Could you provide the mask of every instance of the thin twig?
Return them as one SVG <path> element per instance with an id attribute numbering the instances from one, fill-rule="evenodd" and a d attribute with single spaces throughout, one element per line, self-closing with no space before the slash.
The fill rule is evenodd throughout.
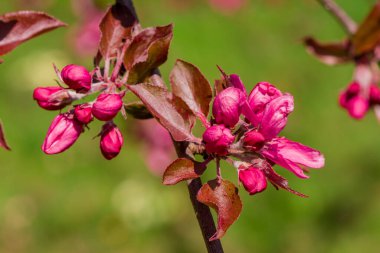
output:
<path id="1" fill-rule="evenodd" d="M 339 6 L 332 0 L 317 0 L 322 6 L 334 16 L 343 27 L 346 31 L 348 33 L 351 35 L 355 33 L 357 29 L 357 25 L 355 21 L 353 21 L 349 15 Z"/>

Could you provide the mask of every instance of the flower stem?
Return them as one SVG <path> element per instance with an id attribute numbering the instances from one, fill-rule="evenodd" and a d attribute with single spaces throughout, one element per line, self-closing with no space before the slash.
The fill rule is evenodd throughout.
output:
<path id="1" fill-rule="evenodd" d="M 317 0 L 324 8 L 334 16 L 343 27 L 346 31 L 347 33 L 351 35 L 355 33 L 357 29 L 357 25 L 345 11 L 332 0 Z"/>

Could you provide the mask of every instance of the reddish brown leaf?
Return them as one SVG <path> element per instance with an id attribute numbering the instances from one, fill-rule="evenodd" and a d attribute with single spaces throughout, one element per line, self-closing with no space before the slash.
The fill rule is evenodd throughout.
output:
<path id="1" fill-rule="evenodd" d="M 202 203 L 211 207 L 217 211 L 218 217 L 217 231 L 209 240 L 211 241 L 219 239 L 224 235 L 229 227 L 236 221 L 240 214 L 242 209 L 242 203 L 238 194 L 238 190 L 233 183 L 222 179 L 219 181 L 215 179 L 202 186 L 197 195 L 197 200 Z"/>
<path id="2" fill-rule="evenodd" d="M 129 103 L 131 104 L 126 104 L 124 107 L 127 113 L 137 119 L 150 119 L 154 117 L 143 103 L 139 101 L 140 102 Z"/>
<path id="3" fill-rule="evenodd" d="M 148 28 L 143 30 L 134 38 L 125 55 L 124 60 L 124 65 L 127 70 L 129 70 L 129 77 L 128 82 L 131 84 L 137 83 L 143 81 L 145 77 L 162 64 L 167 60 L 168 52 L 173 33 L 172 34 L 173 26 L 171 25 L 162 27 Z"/>
<path id="4" fill-rule="evenodd" d="M 100 24 L 101 35 L 101 40 L 99 45 L 99 49 L 103 57 L 115 57 L 118 49 L 121 48 L 123 40 L 131 37 L 133 28 L 136 23 L 137 25 L 137 20 L 135 16 L 131 10 L 127 6 L 117 3 L 108 9 Z"/>
<path id="5" fill-rule="evenodd" d="M 202 114 L 207 117 L 209 110 L 209 105 L 212 99 L 212 91 L 209 83 L 197 67 L 187 62 L 181 60 L 177 60 L 173 69 L 170 75 L 170 80 L 172 87 L 172 92 L 177 96 L 181 98 L 189 107 L 195 115 Z"/>
<path id="6" fill-rule="evenodd" d="M 264 172 L 269 181 L 278 189 L 278 187 L 279 187 L 298 196 L 302 197 L 307 198 L 308 196 L 296 191 L 289 187 L 288 182 L 287 180 L 275 172 L 272 167 L 268 164 L 268 166 L 265 166 Z"/>
<path id="7" fill-rule="evenodd" d="M 304 38 L 304 43 L 306 47 L 308 52 L 318 58 L 322 62 L 329 65 L 333 65 L 346 62 L 351 60 L 352 58 L 349 53 L 349 47 L 347 42 L 342 42 L 326 44 L 322 44 L 310 37 Z"/>
<path id="8" fill-rule="evenodd" d="M 20 44 L 34 37 L 59 27 L 65 26 L 64 23 L 42 12 L 28 11 L 20 11 L 18 12 L 8 13 L 0 16 L 0 55 L 3 55 L 11 51 Z"/>
<path id="9" fill-rule="evenodd" d="M 380 1 L 374 7 L 370 13 L 359 27 L 355 34 L 353 36 L 352 40 L 354 55 L 357 56 L 374 50 L 375 47 L 379 44 L 380 40 Z"/>
<path id="10" fill-rule="evenodd" d="M 10 148 L 7 144 L 7 142 L 6 142 L 4 133 L 3 128 L 1 121 L 0 122 L 0 147 L 1 147 L 7 150 L 10 150 Z"/>
<path id="11" fill-rule="evenodd" d="M 178 183 L 179 182 L 200 177 L 202 175 L 206 168 L 206 166 L 202 165 L 202 163 L 192 161 L 192 160 L 184 158 L 179 158 L 169 165 L 164 173 L 163 178 L 163 184 L 168 185 L 173 185 Z"/>
<path id="12" fill-rule="evenodd" d="M 148 84 L 138 84 L 129 86 L 129 88 L 135 95 L 139 97 L 153 115 L 171 134 L 174 140 L 179 141 L 194 140 L 195 137 L 191 134 L 191 130 L 194 124 L 195 117 L 185 103 L 179 98 L 175 96 L 164 88 Z"/>

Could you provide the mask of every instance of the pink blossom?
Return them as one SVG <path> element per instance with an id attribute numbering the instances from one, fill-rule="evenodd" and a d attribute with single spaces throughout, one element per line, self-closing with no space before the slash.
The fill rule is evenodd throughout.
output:
<path id="1" fill-rule="evenodd" d="M 71 99 L 70 96 L 66 90 L 60 87 L 54 86 L 52 87 L 39 87 L 34 90 L 33 95 L 33 99 L 37 101 L 38 105 L 42 108 L 48 110 L 59 110 L 63 108 L 67 105 L 71 103 Z"/>
<path id="2" fill-rule="evenodd" d="M 246 133 L 245 134 L 243 138 L 243 144 L 244 148 L 245 148 L 252 151 L 258 151 L 263 147 L 265 143 L 265 139 L 263 135 L 259 132 L 255 130 L 251 130 Z"/>
<path id="3" fill-rule="evenodd" d="M 370 87 L 370 98 L 369 98 L 371 106 L 372 105 L 379 105 L 380 103 L 380 88 L 376 85 L 372 84 Z"/>
<path id="4" fill-rule="evenodd" d="M 212 109 L 215 119 L 218 124 L 223 124 L 227 127 L 233 127 L 238 123 L 239 119 L 241 113 L 242 105 L 245 101 L 244 95 L 241 90 L 233 87 L 229 87 L 218 94 L 215 99 L 213 105 L 213 109 Z"/>
<path id="5" fill-rule="evenodd" d="M 223 125 L 214 125 L 208 128 L 207 128 L 203 135 L 203 141 L 205 144 L 206 152 L 210 153 L 211 154 L 216 154 L 222 156 L 226 155 L 228 152 L 228 147 L 233 143 L 235 138 L 232 134 L 230 130 Z"/>
<path id="6" fill-rule="evenodd" d="M 113 119 L 117 114 L 120 110 L 123 104 L 121 96 L 123 95 L 119 94 L 115 94 L 101 93 L 97 98 L 92 108 L 92 114 L 98 119 L 104 121 L 108 121 Z"/>
<path id="7" fill-rule="evenodd" d="M 86 124 L 90 123 L 93 119 L 92 111 L 92 107 L 88 104 L 82 104 L 75 107 L 74 112 L 75 118 L 80 122 L 84 124 Z"/>
<path id="8" fill-rule="evenodd" d="M 267 186 L 267 183 L 265 175 L 262 170 L 259 169 L 252 166 L 247 169 L 239 169 L 238 172 L 239 176 L 239 180 L 250 195 L 253 195 L 257 193 L 261 192 L 265 190 Z"/>
<path id="9" fill-rule="evenodd" d="M 41 149 L 47 154 L 56 154 L 60 153 L 64 151 L 73 145 L 83 131 L 83 125 L 74 119 L 72 114 L 59 114 L 55 118 L 50 126 Z"/>
<path id="10" fill-rule="evenodd" d="M 107 160 L 111 160 L 119 154 L 121 149 L 123 145 L 123 137 L 120 131 L 114 123 L 110 122 L 109 122 L 104 125 L 101 133 L 100 148 L 103 155 Z"/>
<path id="11" fill-rule="evenodd" d="M 66 84 L 72 89 L 78 92 L 86 92 L 90 90 L 91 88 L 91 76 L 89 72 L 85 67 L 77 65 L 71 64 L 64 67 L 61 72 L 61 77 L 65 84 Z"/>
<path id="12" fill-rule="evenodd" d="M 345 91 L 340 94 L 339 98 L 339 102 L 341 106 L 347 110 L 351 117 L 356 118 L 354 119 L 359 119 L 363 118 L 369 109 L 370 103 L 368 96 L 365 97 L 364 91 L 361 86 L 358 82 L 352 82 Z M 376 90 L 373 89 L 372 96 L 373 94 L 374 100 L 376 95 Z"/>

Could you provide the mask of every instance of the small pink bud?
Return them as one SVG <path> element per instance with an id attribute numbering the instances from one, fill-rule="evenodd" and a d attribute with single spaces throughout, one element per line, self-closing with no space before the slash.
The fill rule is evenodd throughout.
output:
<path id="1" fill-rule="evenodd" d="M 38 105 L 42 108 L 48 110 L 59 110 L 63 108 L 67 105 L 71 103 L 71 98 L 68 92 L 64 89 L 63 88 L 54 86 L 55 87 L 39 87 L 34 90 L 33 95 L 33 99 L 37 101 Z"/>
<path id="2" fill-rule="evenodd" d="M 247 169 L 239 169 L 239 180 L 243 185 L 247 192 L 251 195 L 261 192 L 266 189 L 267 185 L 267 182 L 264 174 L 261 170 L 254 167 L 250 167 Z"/>
<path id="3" fill-rule="evenodd" d="M 372 105 L 377 104 L 377 105 L 380 104 L 380 89 L 376 84 L 375 86 L 374 84 L 370 86 L 370 102 Z"/>
<path id="4" fill-rule="evenodd" d="M 90 90 L 91 88 L 91 76 L 89 72 L 85 67 L 77 65 L 71 64 L 64 67 L 61 72 L 61 77 L 65 84 L 66 84 L 72 89 L 78 92 L 86 92 Z"/>
<path id="5" fill-rule="evenodd" d="M 347 103 L 346 108 L 351 116 L 352 117 L 356 119 L 360 119 L 364 117 L 369 108 L 369 101 L 361 96 L 359 95 L 353 98 Z"/>
<path id="6" fill-rule="evenodd" d="M 120 94 L 109 94 L 103 93 L 99 95 L 92 108 L 92 114 L 98 119 L 104 121 L 108 121 L 114 118 L 120 110 L 122 107 L 123 103 Z"/>
<path id="7" fill-rule="evenodd" d="M 227 127 L 233 127 L 238 123 L 241 112 L 241 107 L 244 102 L 244 95 L 241 90 L 233 87 L 229 87 L 218 94 L 215 99 L 213 105 L 213 109 L 212 109 L 215 119 L 218 124 L 223 124 Z"/>
<path id="8" fill-rule="evenodd" d="M 230 145 L 234 142 L 235 137 L 234 137 L 229 129 L 222 125 L 215 125 L 206 129 L 206 130 L 203 135 L 203 141 L 205 144 L 206 151 L 211 154 L 216 154 L 222 156 L 228 155 L 227 154 L 227 150 Z"/>
<path id="9" fill-rule="evenodd" d="M 265 139 L 263 135 L 259 132 L 255 130 L 251 130 L 244 135 L 243 140 L 243 147 L 251 151 L 257 151 L 261 149 L 264 145 L 265 143 Z"/>
<path id="10" fill-rule="evenodd" d="M 123 137 L 120 131 L 114 123 L 111 122 L 104 124 L 101 134 L 100 146 L 102 154 L 107 160 L 111 160 L 119 154 L 121 149 L 123 145 Z"/>
<path id="11" fill-rule="evenodd" d="M 49 128 L 49 129 L 42 146 L 42 150 L 47 154 L 56 154 L 60 153 L 64 151 L 73 145 L 83 131 L 83 125 L 74 119 L 72 114 L 60 114 L 56 116 Z"/>
<path id="12" fill-rule="evenodd" d="M 88 104 L 82 104 L 75 107 L 74 112 L 75 118 L 80 122 L 84 124 L 88 124 L 89 123 L 93 120 L 92 109 L 90 105 Z"/>

